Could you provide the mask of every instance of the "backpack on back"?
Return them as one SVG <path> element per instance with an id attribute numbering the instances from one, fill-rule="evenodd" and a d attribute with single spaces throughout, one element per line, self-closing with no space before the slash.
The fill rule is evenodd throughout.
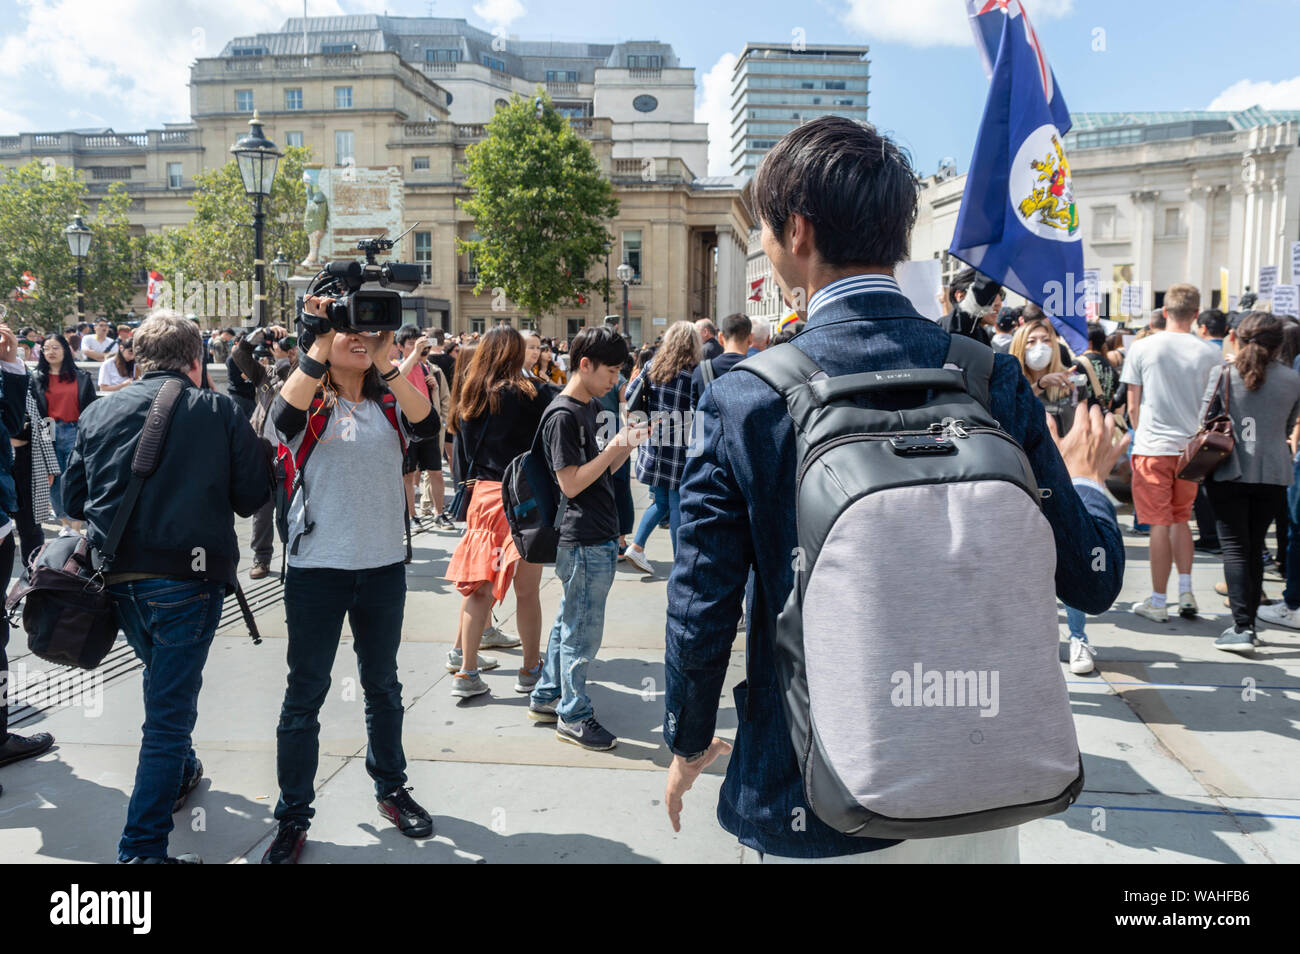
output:
<path id="1" fill-rule="evenodd" d="M 523 559 L 531 563 L 550 564 L 556 561 L 561 524 L 567 502 L 560 490 L 542 445 L 543 429 L 549 417 L 567 411 L 557 401 L 545 410 L 539 423 L 530 450 L 514 458 L 507 466 L 503 474 L 501 489 L 503 507 L 516 548 Z M 580 428 L 581 439 L 585 442 L 586 430 Z"/>
<path id="2" fill-rule="evenodd" d="M 993 351 L 954 334 L 944 368 L 900 369 L 830 377 L 791 342 L 774 347 L 740 364 L 782 394 L 794 422 L 798 462 L 796 502 L 798 537 L 795 584 L 778 619 L 774 652 L 784 708 L 809 805 L 821 820 L 845 834 L 864 837 L 919 838 L 966 834 L 1011 826 L 1067 809 L 1082 790 L 1083 770 L 1058 650 L 1054 538 L 1030 464 L 1020 446 L 1002 430 L 988 408 Z M 860 407 L 854 397 L 898 390 L 926 393 L 930 399 L 910 409 L 882 410 Z M 989 585 L 994 568 L 1002 584 Z"/>

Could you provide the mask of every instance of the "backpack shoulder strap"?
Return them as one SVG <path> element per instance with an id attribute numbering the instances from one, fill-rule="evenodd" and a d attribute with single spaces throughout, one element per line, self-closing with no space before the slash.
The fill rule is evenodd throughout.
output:
<path id="1" fill-rule="evenodd" d="M 973 397 L 987 410 L 991 410 L 991 399 L 990 388 L 994 362 L 994 353 L 992 349 L 964 335 L 952 334 L 950 338 L 949 350 L 944 365 L 954 365 L 965 374 L 967 392 Z"/>
<path id="2" fill-rule="evenodd" d="M 703 383 L 707 387 L 716 377 L 716 373 L 714 368 L 712 359 L 705 359 L 701 365 L 701 374 Z"/>
<path id="3" fill-rule="evenodd" d="M 308 458 L 321 437 L 328 422 L 331 410 L 326 406 L 322 397 L 318 396 L 313 399 L 309 408 L 303 438 L 294 457 L 295 471 L 300 473 Z"/>
<path id="4" fill-rule="evenodd" d="M 389 390 L 381 398 L 380 402 L 382 411 L 392 427 L 397 431 L 403 454 L 407 447 L 406 435 L 401 426 L 398 415 L 399 409 L 395 396 Z"/>
<path id="5" fill-rule="evenodd" d="M 750 372 L 779 393 L 785 401 L 797 428 L 803 430 L 811 415 L 819 406 L 805 386 L 817 377 L 826 378 L 826 372 L 791 341 L 770 348 L 737 364 L 733 370 L 742 370 Z"/>

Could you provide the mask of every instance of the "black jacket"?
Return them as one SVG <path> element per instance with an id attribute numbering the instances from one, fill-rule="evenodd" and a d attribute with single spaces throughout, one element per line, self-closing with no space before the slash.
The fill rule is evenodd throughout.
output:
<path id="1" fill-rule="evenodd" d="M 91 403 L 95 401 L 98 397 L 95 380 L 88 371 L 77 369 L 76 373 L 78 408 L 80 412 L 84 413 Z M 32 371 L 32 384 L 37 407 L 42 418 L 49 416 L 47 397 L 48 374 L 41 371 Z"/>
<path id="2" fill-rule="evenodd" d="M 150 404 L 166 379 L 180 378 L 185 386 L 176 407 L 156 472 L 146 481 L 120 544 L 111 573 L 140 572 L 225 583 L 229 592 L 235 588 L 238 552 L 233 513 L 249 517 L 270 498 L 272 486 L 271 460 L 264 442 L 257 438 L 245 417 L 227 396 L 194 387 L 188 377 L 178 372 L 152 370 L 130 387 L 110 394 L 82 413 L 74 449 L 62 478 L 64 505 L 71 518 L 87 520 L 89 540 L 101 548 L 130 478 L 131 459 Z"/>

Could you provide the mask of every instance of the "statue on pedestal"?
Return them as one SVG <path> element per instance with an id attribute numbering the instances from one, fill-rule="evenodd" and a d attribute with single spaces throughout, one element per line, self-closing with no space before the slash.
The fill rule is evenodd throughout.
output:
<path id="1" fill-rule="evenodd" d="M 307 195 L 303 223 L 309 238 L 309 248 L 307 256 L 301 264 L 304 267 L 320 267 L 322 263 L 321 254 L 321 245 L 327 229 L 329 216 L 328 201 L 315 180 L 320 170 L 304 170 L 304 178 Z"/>

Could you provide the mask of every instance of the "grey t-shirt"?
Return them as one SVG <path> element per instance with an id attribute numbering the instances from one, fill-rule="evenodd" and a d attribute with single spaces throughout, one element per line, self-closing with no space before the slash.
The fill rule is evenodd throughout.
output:
<path id="1" fill-rule="evenodd" d="M 340 398 L 330 414 L 323 433 L 304 466 L 301 485 L 291 502 L 288 521 L 290 546 L 298 539 L 298 553 L 288 555 L 288 565 L 299 568 L 372 569 L 404 561 L 404 522 L 406 502 L 402 479 L 402 456 L 399 436 L 376 402 L 364 400 L 355 406 Z M 305 434 L 305 430 L 289 441 L 276 429 L 277 438 L 296 453 Z M 303 534 L 305 504 L 315 527 L 311 533 Z"/>
<path id="2" fill-rule="evenodd" d="M 1199 413 L 1202 399 L 1211 371 L 1224 360 L 1221 351 L 1191 333 L 1162 331 L 1134 343 L 1122 368 L 1121 382 L 1142 387 L 1138 424 L 1132 453 L 1145 456 L 1179 456 L 1199 427 Z"/>

